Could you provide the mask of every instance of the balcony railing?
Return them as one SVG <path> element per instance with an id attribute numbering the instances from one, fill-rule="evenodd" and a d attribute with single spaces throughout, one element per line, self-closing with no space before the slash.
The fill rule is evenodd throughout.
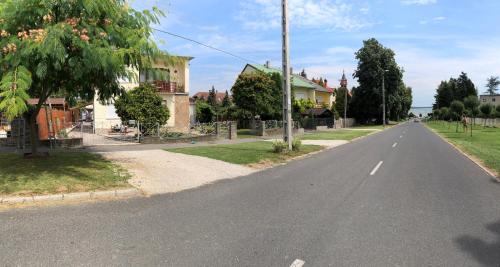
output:
<path id="1" fill-rule="evenodd" d="M 185 93 L 184 87 L 175 82 L 159 81 L 154 81 L 153 83 L 159 93 Z"/>

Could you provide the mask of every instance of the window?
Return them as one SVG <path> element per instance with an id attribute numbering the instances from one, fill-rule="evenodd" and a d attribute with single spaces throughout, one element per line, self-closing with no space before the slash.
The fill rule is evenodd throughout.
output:
<path id="1" fill-rule="evenodd" d="M 496 99 L 494 98 L 493 97 L 492 102 L 496 102 Z"/>
<path id="2" fill-rule="evenodd" d="M 486 98 L 484 98 L 483 97 L 482 102 L 486 102 Z"/>
<path id="3" fill-rule="evenodd" d="M 306 97 L 304 93 L 297 93 L 296 92 L 295 97 L 297 100 L 306 99 Z"/>

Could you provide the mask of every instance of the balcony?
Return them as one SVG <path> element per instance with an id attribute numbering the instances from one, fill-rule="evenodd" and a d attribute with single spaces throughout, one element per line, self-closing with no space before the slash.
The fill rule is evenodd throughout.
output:
<path id="1" fill-rule="evenodd" d="M 162 93 L 172 93 L 170 94 L 179 93 L 185 93 L 184 86 L 179 84 L 175 82 L 159 81 L 154 81 L 153 84 L 157 89 L 157 92 Z"/>

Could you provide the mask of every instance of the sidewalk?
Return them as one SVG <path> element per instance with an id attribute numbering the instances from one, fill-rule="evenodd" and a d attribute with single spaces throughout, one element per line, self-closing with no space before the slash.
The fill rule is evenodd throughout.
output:
<path id="1" fill-rule="evenodd" d="M 111 146 L 99 146 L 87 147 L 83 150 L 90 152 L 94 152 L 98 153 L 107 152 L 133 151 L 159 150 L 177 148 L 194 147 L 209 146 L 225 144 L 235 144 L 253 142 L 259 141 L 263 141 L 263 139 L 257 138 L 239 139 L 234 140 L 222 139 L 214 141 L 205 142 L 187 143 L 158 144 L 140 144 L 131 146 L 127 145 L 119 146 L 121 145 Z"/>

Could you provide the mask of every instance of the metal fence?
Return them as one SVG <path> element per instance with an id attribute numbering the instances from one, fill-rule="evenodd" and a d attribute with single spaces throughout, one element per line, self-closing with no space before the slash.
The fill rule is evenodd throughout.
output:
<path id="1" fill-rule="evenodd" d="M 10 122 L 4 118 L 0 118 L 0 146 L 9 147 L 14 147 L 18 149 L 24 149 L 29 143 L 29 136 L 27 131 L 26 122 L 24 119 L 16 119 Z"/>

